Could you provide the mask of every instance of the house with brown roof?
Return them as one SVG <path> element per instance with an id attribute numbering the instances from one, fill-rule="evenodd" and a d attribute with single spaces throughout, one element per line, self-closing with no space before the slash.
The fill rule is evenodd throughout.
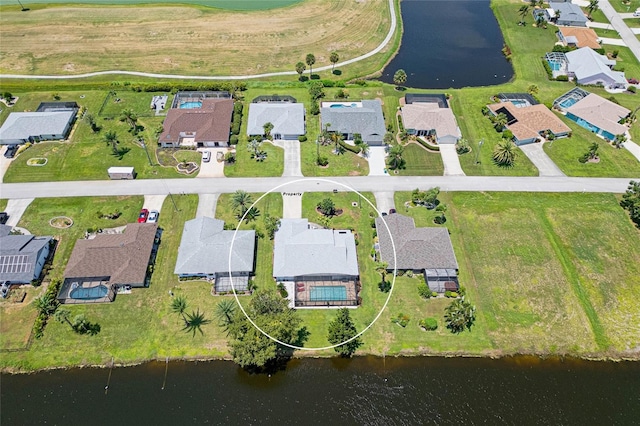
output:
<path id="1" fill-rule="evenodd" d="M 564 137 L 569 135 L 571 130 L 566 124 L 544 105 L 540 104 L 525 106 L 516 106 L 513 102 L 509 101 L 488 105 L 489 111 L 495 116 L 503 113 L 507 118 L 507 129 L 513 133 L 515 145 L 522 145 L 535 142 L 544 137 L 544 135 L 550 132 L 556 138 Z"/>
<path id="2" fill-rule="evenodd" d="M 624 134 L 629 130 L 625 125 L 619 123 L 631 113 L 630 110 L 593 93 L 589 94 L 566 108 L 566 117 L 576 122 L 581 126 L 602 137 L 608 140 L 614 140 L 616 135 Z"/>
<path id="3" fill-rule="evenodd" d="M 589 28 L 575 27 L 558 27 L 557 37 L 564 46 L 580 48 L 585 47 L 589 47 L 593 49 L 601 49 L 600 39 L 593 29 Z"/>
<path id="4" fill-rule="evenodd" d="M 454 115 L 451 109 L 446 107 L 441 107 L 437 102 L 416 102 L 404 105 L 401 109 L 402 118 L 405 129 L 410 134 L 418 136 L 432 136 L 438 144 L 455 144 L 462 136 Z"/>
<path id="5" fill-rule="evenodd" d="M 197 102 L 184 103 L 177 107 L 169 110 L 163 124 L 163 131 L 160 136 L 158 142 L 160 146 L 165 147 L 195 146 L 200 147 L 211 147 L 228 146 L 233 109 L 233 99 L 203 98 Z"/>
<path id="6" fill-rule="evenodd" d="M 389 272 L 395 269 L 402 271 L 411 271 L 424 274 L 425 280 L 431 290 L 440 293 L 447 291 L 455 291 L 459 290 L 458 277 L 458 265 L 447 228 L 416 228 L 414 218 L 395 213 L 384 217 L 377 217 L 375 222 L 379 243 L 380 261 L 387 262 Z"/>
<path id="7" fill-rule="evenodd" d="M 123 234 L 98 234 L 92 239 L 82 239 L 77 241 L 64 273 L 64 281 L 58 294 L 58 299 L 62 303 L 86 303 L 109 302 L 114 300 L 116 291 L 120 288 L 145 287 L 149 286 L 150 270 L 149 265 L 154 264 L 159 238 L 159 232 L 157 223 L 132 223 L 127 225 Z"/>

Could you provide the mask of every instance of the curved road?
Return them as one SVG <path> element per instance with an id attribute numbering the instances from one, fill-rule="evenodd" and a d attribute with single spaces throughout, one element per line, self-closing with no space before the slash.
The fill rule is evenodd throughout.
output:
<path id="1" fill-rule="evenodd" d="M 160 78 L 184 79 L 203 80 L 237 80 L 263 78 L 277 76 L 297 75 L 296 71 L 288 71 L 238 76 L 200 76 L 180 75 L 149 73 L 133 71 L 114 70 L 72 75 L 26 75 L 0 74 L 0 78 L 11 79 L 48 79 L 52 80 L 61 79 L 76 79 L 107 75 L 130 75 L 143 77 Z M 392 38 L 397 28 L 396 10 L 395 9 L 394 0 L 388 0 L 391 17 L 391 25 L 389 31 L 381 44 L 371 51 L 355 58 L 338 63 L 334 66 L 340 67 L 364 60 L 380 52 L 389 42 Z M 329 65 L 321 67 L 315 68 L 318 71 L 324 71 L 332 69 L 334 65 Z"/>
<path id="2" fill-rule="evenodd" d="M 190 194 L 230 193 L 238 189 L 258 193 L 267 192 L 279 186 L 278 191 L 297 192 L 330 192 L 336 189 L 343 191 L 348 187 L 359 191 L 378 192 L 410 191 L 418 187 L 426 188 L 439 186 L 443 191 L 498 191 L 521 192 L 577 192 L 624 193 L 630 180 L 639 178 L 520 177 L 468 176 L 399 177 L 370 176 L 356 177 L 312 178 L 281 177 L 261 178 L 150 179 L 125 181 L 85 181 L 6 183 L 0 184 L 0 198 L 15 199 L 55 197 L 94 196 Z"/>

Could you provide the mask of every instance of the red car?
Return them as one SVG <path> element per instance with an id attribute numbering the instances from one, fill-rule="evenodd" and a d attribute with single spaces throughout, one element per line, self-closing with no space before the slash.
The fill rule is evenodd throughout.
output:
<path id="1" fill-rule="evenodd" d="M 145 223 L 147 220 L 149 213 L 150 212 L 146 209 L 142 209 L 140 212 L 138 219 L 138 223 Z"/>
<path id="2" fill-rule="evenodd" d="M 629 78 L 628 81 L 628 83 L 633 84 L 637 84 L 640 82 L 637 79 L 633 78 Z"/>

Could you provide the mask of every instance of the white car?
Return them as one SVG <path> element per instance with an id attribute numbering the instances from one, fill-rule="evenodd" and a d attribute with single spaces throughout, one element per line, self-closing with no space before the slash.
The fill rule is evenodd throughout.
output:
<path id="1" fill-rule="evenodd" d="M 633 14 L 634 17 L 640 17 L 640 8 L 638 8 Z"/>
<path id="2" fill-rule="evenodd" d="M 202 157 L 202 161 L 205 162 L 209 162 L 211 159 L 211 152 L 209 151 L 204 151 Z"/>
<path id="3" fill-rule="evenodd" d="M 151 210 L 149 213 L 146 223 L 157 223 L 158 221 L 159 216 L 159 212 L 156 210 Z"/>

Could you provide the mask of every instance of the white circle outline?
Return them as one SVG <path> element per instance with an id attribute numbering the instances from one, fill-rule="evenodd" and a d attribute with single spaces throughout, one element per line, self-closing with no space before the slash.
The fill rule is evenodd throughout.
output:
<path id="1" fill-rule="evenodd" d="M 328 179 L 318 178 L 303 178 L 283 183 L 262 194 L 245 212 L 240 219 L 234 232 L 230 247 L 228 261 L 228 269 L 229 277 L 234 297 L 236 302 L 247 319 L 258 331 L 271 340 L 284 346 L 297 350 L 316 351 L 332 349 L 350 342 L 358 338 L 376 323 L 386 308 L 390 300 L 394 290 L 397 273 L 397 268 L 396 247 L 392 235 L 384 217 L 374 204 L 368 198 L 364 196 L 358 191 L 342 183 Z M 271 336 L 260 328 L 249 316 L 240 302 L 234 284 L 231 269 L 231 261 L 235 239 L 240 226 L 244 220 L 249 210 L 253 207 L 267 195 L 285 186 L 300 182 L 307 182 L 310 181 L 317 181 L 335 184 L 356 193 L 371 206 L 382 220 L 389 235 L 392 245 L 394 262 L 393 277 L 391 288 L 383 306 L 371 323 L 361 331 L 349 339 L 337 344 L 324 347 L 315 348 L 303 347 L 290 344 L 279 340 Z"/>

